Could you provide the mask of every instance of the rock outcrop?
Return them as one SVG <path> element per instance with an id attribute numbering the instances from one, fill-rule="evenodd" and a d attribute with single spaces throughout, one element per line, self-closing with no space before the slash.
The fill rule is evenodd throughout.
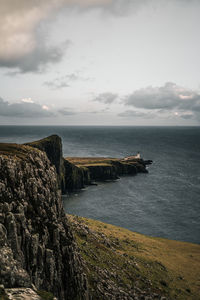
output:
<path id="1" fill-rule="evenodd" d="M 123 159 L 109 158 L 77 158 L 69 157 L 64 159 L 62 151 L 62 142 L 60 137 L 56 135 L 53 135 L 46 138 L 40 140 L 24 144 L 38 149 L 45 152 L 52 165 L 54 165 L 56 169 L 58 181 L 58 185 L 61 190 L 63 194 L 76 190 L 80 189 L 87 185 L 93 184 L 94 181 L 110 180 L 114 180 L 119 178 L 119 176 L 128 175 L 135 175 L 138 173 L 148 173 L 146 166 L 147 165 L 152 163 L 152 161 L 145 161 L 142 159 L 133 159 L 127 161 Z"/>
<path id="2" fill-rule="evenodd" d="M 62 141 L 60 137 L 56 135 L 52 135 L 48 137 L 40 140 L 24 144 L 38 149 L 45 152 L 52 165 L 54 165 L 56 169 L 58 181 L 59 186 L 64 193 L 66 190 L 65 181 L 65 172 L 63 155 L 62 148 Z"/>
<path id="3" fill-rule="evenodd" d="M 70 157 L 66 157 L 65 160 L 65 184 L 68 191 L 72 191 L 84 187 L 84 185 L 89 185 L 97 181 L 114 180 L 118 179 L 119 176 L 128 175 L 135 175 L 138 173 L 149 173 L 145 166 L 152 163 L 152 161 L 145 161 L 142 159 L 135 159 L 127 161 L 123 159 L 109 158 L 97 158 L 99 157 L 94 158 L 86 157 L 88 158 Z"/>
<path id="4" fill-rule="evenodd" d="M 64 175 L 65 181 L 65 188 L 64 193 L 66 192 L 70 192 L 76 190 L 78 190 L 82 188 L 86 185 L 90 185 L 91 183 L 90 173 L 89 173 L 87 168 L 80 168 L 73 164 L 67 160 L 64 159 L 64 170 L 65 177 Z"/>
<path id="5" fill-rule="evenodd" d="M 60 147 L 51 153 L 51 140 L 47 148 L 45 144 L 43 149 L 39 147 L 43 152 L 27 145 L 4 144 L 0 144 L 0 249 L 0 283 L 6 288 L 31 288 L 33 284 L 38 290 L 44 290 L 52 292 L 59 299 L 68 299 L 72 300 L 79 299 L 87 299 L 87 283 L 84 275 L 82 272 L 82 263 L 62 205 L 61 193 L 57 186 L 61 183 L 56 179 L 62 165 Z"/>

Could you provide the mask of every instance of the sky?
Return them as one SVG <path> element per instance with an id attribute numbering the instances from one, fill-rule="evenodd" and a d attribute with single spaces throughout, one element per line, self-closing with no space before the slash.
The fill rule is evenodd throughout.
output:
<path id="1" fill-rule="evenodd" d="M 199 126 L 200 122 L 200 17 L 200 0 L 42 0 L 0 0 L 0 125 L 106 125 L 193 126 Z"/>

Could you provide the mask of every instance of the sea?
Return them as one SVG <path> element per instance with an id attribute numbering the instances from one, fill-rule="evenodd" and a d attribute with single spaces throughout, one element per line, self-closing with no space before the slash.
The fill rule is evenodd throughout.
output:
<path id="1" fill-rule="evenodd" d="M 106 182 L 99 182 L 97 186 L 90 186 L 69 195 L 63 195 L 64 207 L 67 213 L 73 214 L 98 220 L 129 229 L 133 231 L 152 236 L 196 243 L 200 244 L 200 127 L 140 127 L 74 126 L 0 126 L 0 142 L 21 143 L 37 140 L 53 134 L 58 134 L 62 139 L 64 156 L 95 157 L 123 157 L 135 154 L 139 151 L 144 159 L 153 160 L 153 164 L 148 167 L 149 174 L 139 174 L 135 176 L 122 176 L 119 180 Z"/>

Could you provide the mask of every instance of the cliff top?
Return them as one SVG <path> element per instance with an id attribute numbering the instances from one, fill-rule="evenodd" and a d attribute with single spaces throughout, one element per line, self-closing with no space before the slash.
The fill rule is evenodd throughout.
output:
<path id="1" fill-rule="evenodd" d="M 142 159 L 134 158 L 130 160 L 127 161 L 122 158 L 96 157 L 66 157 L 65 159 L 77 166 L 93 166 L 112 165 L 113 163 L 130 164 L 135 164 L 140 163 L 143 161 Z"/>
<path id="2" fill-rule="evenodd" d="M 45 138 L 35 141 L 23 144 L 25 145 L 29 145 L 33 147 L 39 148 L 40 147 L 42 148 L 43 147 L 47 144 L 52 143 L 50 144 L 55 144 L 55 146 L 58 142 L 60 145 L 61 141 L 61 138 L 57 135 L 53 135 L 49 136 Z"/>
<path id="3" fill-rule="evenodd" d="M 30 146 L 17 144 L 11 143 L 0 143 L 0 155 L 16 157 L 14 158 L 19 159 L 25 159 L 27 158 L 29 153 L 30 153 L 30 150 L 33 150 Z M 37 151 L 36 148 L 35 150 Z"/>
<path id="4" fill-rule="evenodd" d="M 23 144 L 9 143 L 0 143 L 0 155 L 16 157 L 17 158 L 23 159 L 27 158 L 29 152 L 35 148 L 35 151 L 37 151 L 37 149 L 44 151 L 46 150 L 47 145 L 50 146 L 51 146 L 51 151 L 53 151 L 55 146 L 55 148 L 59 148 L 59 151 L 62 150 L 61 139 L 59 136 L 55 135 L 52 135 L 48 137 L 40 140 L 28 143 Z"/>

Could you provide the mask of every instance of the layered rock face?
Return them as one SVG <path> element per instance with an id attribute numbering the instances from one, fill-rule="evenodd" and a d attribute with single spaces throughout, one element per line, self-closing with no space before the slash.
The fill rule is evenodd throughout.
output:
<path id="1" fill-rule="evenodd" d="M 65 182 L 67 190 L 72 191 L 84 187 L 84 185 L 89 185 L 95 182 L 95 181 L 114 180 L 119 178 L 119 176 L 128 175 L 135 175 L 138 173 L 148 173 L 148 172 L 145 166 L 152 163 L 152 161 L 145 161 L 142 159 L 137 159 L 129 160 L 128 162 L 123 159 L 109 158 L 89 158 L 67 157 L 64 162 L 65 170 Z"/>
<path id="2" fill-rule="evenodd" d="M 84 187 L 84 185 L 90 184 L 90 180 L 88 172 L 84 172 L 84 170 L 79 168 L 73 164 L 63 158 L 62 145 L 62 141 L 60 137 L 56 135 L 53 135 L 48 137 L 41 140 L 24 144 L 39 149 L 45 152 L 52 165 L 56 167 L 57 176 L 58 180 L 58 185 L 64 195 L 67 191 L 73 191 Z"/>
<path id="3" fill-rule="evenodd" d="M 50 291 L 60 299 L 88 299 L 85 275 L 82 274 L 82 264 L 62 205 L 61 194 L 58 185 L 56 169 L 50 162 L 45 153 L 29 146 L 22 146 L 11 144 L 0 144 L 0 249 L 0 283 L 9 288 L 25 287 L 26 288 L 31 287 L 33 283 L 37 289 Z"/>
<path id="4" fill-rule="evenodd" d="M 67 160 L 63 159 L 64 163 L 64 168 L 65 188 L 64 193 L 68 191 L 70 192 L 76 190 L 78 190 L 82 188 L 86 185 L 90 185 L 91 183 L 90 173 L 89 173 L 87 168 L 80 168 L 75 165 L 71 163 Z"/>
<path id="5" fill-rule="evenodd" d="M 46 138 L 40 140 L 25 144 L 38 149 L 45 152 L 52 165 L 56 166 L 57 177 L 58 181 L 58 185 L 61 190 L 63 194 L 76 190 L 83 188 L 86 185 L 90 185 L 95 181 L 110 180 L 114 180 L 118 178 L 123 175 L 135 175 L 138 173 L 147 173 L 146 165 L 151 163 L 151 161 L 145 161 L 142 159 L 135 159 L 127 161 L 122 159 L 102 158 L 63 158 L 62 147 L 62 142 L 60 137 L 56 135 L 53 135 Z"/>
<path id="6" fill-rule="evenodd" d="M 51 163 L 55 166 L 57 174 L 59 187 L 60 187 L 63 192 L 65 192 L 66 191 L 65 176 L 64 162 L 63 158 L 62 147 L 62 141 L 60 137 L 56 135 L 52 135 L 48 137 L 40 140 L 24 144 L 39 149 L 45 152 L 47 156 Z"/>

